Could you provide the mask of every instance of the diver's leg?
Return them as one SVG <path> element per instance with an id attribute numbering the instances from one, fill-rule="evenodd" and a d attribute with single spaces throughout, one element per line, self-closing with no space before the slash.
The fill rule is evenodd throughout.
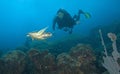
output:
<path id="1" fill-rule="evenodd" d="M 79 10 L 77 15 L 74 15 L 73 20 L 74 18 L 75 24 L 79 24 L 80 22 L 80 15 L 85 13 L 81 10 Z"/>
<path id="2" fill-rule="evenodd" d="M 76 21 L 79 21 L 80 19 L 80 15 L 85 13 L 81 10 L 79 10 L 76 18 Z"/>
<path id="3" fill-rule="evenodd" d="M 78 14 L 84 14 L 84 13 L 81 9 L 80 11 L 79 9 Z"/>

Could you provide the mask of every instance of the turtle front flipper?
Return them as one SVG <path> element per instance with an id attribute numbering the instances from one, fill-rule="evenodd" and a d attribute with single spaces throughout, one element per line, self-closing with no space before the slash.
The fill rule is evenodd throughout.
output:
<path id="1" fill-rule="evenodd" d="M 44 28 L 39 31 L 38 32 L 39 35 L 42 35 L 48 27 L 46 27 Z"/>

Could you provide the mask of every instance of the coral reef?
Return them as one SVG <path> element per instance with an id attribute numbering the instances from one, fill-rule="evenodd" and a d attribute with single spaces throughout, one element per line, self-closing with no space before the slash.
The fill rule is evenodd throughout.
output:
<path id="1" fill-rule="evenodd" d="M 101 27 L 103 32 L 104 31 L 102 38 L 104 38 L 106 45 L 102 42 L 102 45 L 105 45 L 103 50 L 102 46 L 101 48 L 100 36 L 98 34 L 98 30 L 100 27 L 98 27 L 92 30 L 89 36 L 87 37 L 74 36 L 65 37 L 61 39 L 58 39 L 58 41 L 53 41 L 55 42 L 49 41 L 35 41 L 31 42 L 31 40 L 27 40 L 24 46 L 21 46 L 17 48 L 14 50 L 12 50 L 6 54 L 4 53 L 5 54 L 0 53 L 0 74 L 110 74 L 117 74 L 119 67 L 117 68 L 115 67 L 120 66 L 120 60 L 119 56 L 120 48 L 120 24 L 118 23 L 119 24 L 115 24 L 108 26 L 102 27 Z M 108 36 L 110 39 L 107 38 L 107 34 L 108 32 Z M 109 32 L 113 32 L 114 33 L 109 33 Z M 112 68 L 109 66 L 112 65 Z M 112 40 L 112 44 L 111 46 L 111 42 Z M 105 51 L 104 53 L 101 51 Z M 103 56 L 104 54 L 104 58 L 103 60 Z M 108 28 L 109 27 L 109 29 L 105 29 Z M 6 50 L 3 51 L 6 52 Z M 118 70 L 116 71 L 113 70 Z"/>
<path id="2" fill-rule="evenodd" d="M 70 55 L 66 53 L 61 53 L 63 54 L 58 55 L 57 59 L 58 73 L 59 74 L 83 74 L 83 72 L 79 69 L 80 65 L 80 64 L 77 60 L 73 59 Z"/>
<path id="3" fill-rule="evenodd" d="M 58 71 L 59 73 L 57 74 L 61 73 L 59 74 L 89 74 L 87 73 L 92 74 L 96 73 L 94 74 L 99 74 L 95 64 L 94 65 L 94 61 L 96 61 L 96 58 L 93 53 L 90 46 L 89 45 L 79 44 L 74 47 L 72 48 L 71 49 L 70 51 L 69 54 L 67 53 L 63 53 L 58 55 L 57 60 L 57 65 L 59 69 Z"/>
<path id="4" fill-rule="evenodd" d="M 31 72 L 32 74 L 40 74 L 41 73 L 41 74 L 48 74 L 49 73 L 49 74 L 53 74 L 56 71 L 54 69 L 55 68 L 55 59 L 54 59 L 54 56 L 50 53 L 47 51 L 40 52 L 39 50 L 36 49 L 32 49 L 30 51 L 28 51 L 28 54 L 32 65 L 33 67 L 32 72 Z M 33 72 L 33 73 L 32 72 Z"/>
<path id="5" fill-rule="evenodd" d="M 15 50 L 4 55 L 0 60 L 0 74 L 89 74 L 99 74 L 98 71 L 100 69 L 97 69 L 95 63 L 93 62 L 97 60 L 96 59 L 91 49 L 93 49 L 90 46 L 82 44 L 79 44 L 72 48 L 71 48 L 69 52 L 67 53 L 62 53 L 58 55 L 56 57 L 47 50 L 41 51 L 38 49 L 33 48 L 26 52 L 25 54 L 24 52 L 19 50 Z"/>
<path id="6" fill-rule="evenodd" d="M 4 66 L 4 62 L 1 58 L 0 61 L 0 74 L 3 74 L 5 67 Z"/>
<path id="7" fill-rule="evenodd" d="M 92 48 L 88 45 L 78 44 L 77 46 L 72 48 L 70 54 L 70 55 L 78 61 L 81 65 L 80 64 L 80 68 L 84 73 L 85 74 L 89 74 L 87 73 L 91 74 L 96 73 L 98 74 L 97 71 L 98 71 L 94 63 L 96 60 L 96 58 L 94 54 L 93 53 Z"/>
<path id="8" fill-rule="evenodd" d="M 120 74 L 120 66 L 118 62 L 119 62 L 118 59 L 120 59 L 120 53 L 118 53 L 116 44 L 116 40 L 117 38 L 115 34 L 113 33 L 108 33 L 108 37 L 110 38 L 113 43 L 112 44 L 113 49 L 112 56 L 108 56 L 108 55 L 105 44 L 102 34 L 101 30 L 99 30 L 100 35 L 102 44 L 104 48 L 105 53 L 104 51 L 105 56 L 103 56 L 104 63 L 101 64 L 107 69 L 110 74 Z"/>
<path id="9" fill-rule="evenodd" d="M 10 52 L 4 56 L 3 56 L 2 60 L 3 58 L 4 67 L 3 65 L 4 69 L 2 74 L 22 74 L 24 72 L 27 61 L 26 58 L 26 54 L 21 51 L 17 50 L 18 51 L 14 50 L 16 51 Z"/>

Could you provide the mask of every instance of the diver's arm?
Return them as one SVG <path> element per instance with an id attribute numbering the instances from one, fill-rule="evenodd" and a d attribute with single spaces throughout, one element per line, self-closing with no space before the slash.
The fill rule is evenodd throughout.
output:
<path id="1" fill-rule="evenodd" d="M 55 27 L 57 20 L 56 16 L 53 21 L 53 25 L 52 26 L 53 30 L 55 30 Z"/>

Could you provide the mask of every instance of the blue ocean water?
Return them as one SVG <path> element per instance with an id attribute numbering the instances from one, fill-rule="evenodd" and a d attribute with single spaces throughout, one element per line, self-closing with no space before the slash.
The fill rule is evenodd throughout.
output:
<path id="1" fill-rule="evenodd" d="M 120 0 L 71 0 L 73 1 L 69 0 L 0 0 L 0 49 L 2 50 L 10 48 L 15 48 L 15 47 L 23 45 L 26 40 L 26 36 L 28 32 L 39 30 L 47 26 L 49 26 L 48 30 L 46 31 L 53 32 L 52 27 L 52 22 L 54 17 L 56 13 L 59 8 L 63 8 L 69 12 L 72 16 L 77 13 L 79 9 L 83 9 L 82 10 L 90 13 L 92 17 L 89 19 L 87 19 L 83 16 L 81 16 L 80 25 L 77 25 L 74 27 L 73 34 L 82 35 L 87 35 L 91 29 L 99 25 L 106 25 L 110 23 L 115 22 L 120 20 L 120 8 L 119 10 L 120 4 Z M 55 30 L 56 33 L 52 40 L 53 40 L 66 35 L 70 35 L 69 34 L 59 30 Z"/>

